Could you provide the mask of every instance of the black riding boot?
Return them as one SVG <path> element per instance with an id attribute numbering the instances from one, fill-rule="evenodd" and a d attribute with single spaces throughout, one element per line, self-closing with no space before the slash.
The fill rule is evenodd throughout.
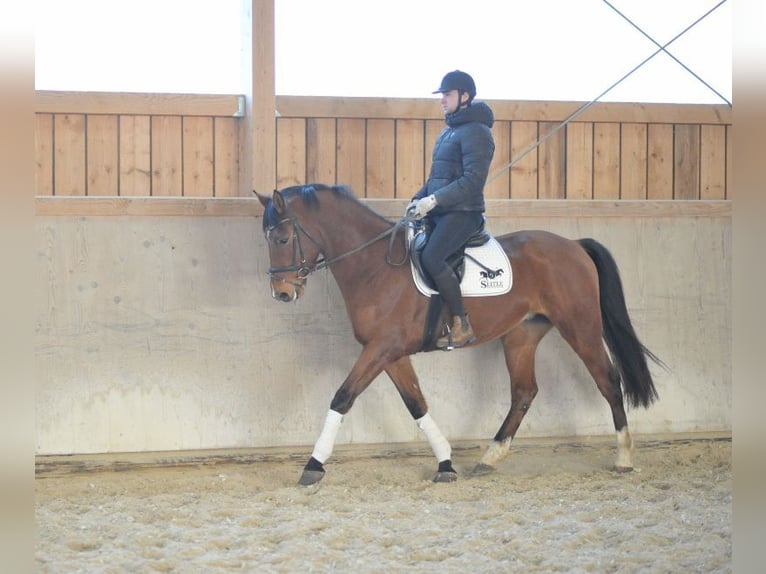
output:
<path id="1" fill-rule="evenodd" d="M 434 281 L 452 316 L 447 334 L 436 341 L 437 348 L 444 349 L 458 348 L 474 341 L 476 337 L 465 313 L 459 283 L 452 269 L 447 268 L 434 277 Z"/>

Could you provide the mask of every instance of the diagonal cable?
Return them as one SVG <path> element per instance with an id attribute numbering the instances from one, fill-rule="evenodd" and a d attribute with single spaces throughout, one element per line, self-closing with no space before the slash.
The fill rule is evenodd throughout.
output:
<path id="1" fill-rule="evenodd" d="M 492 176 L 487 179 L 485 186 L 493 181 L 505 171 L 512 167 L 527 155 L 584 112 L 609 92 L 616 87 L 670 45 L 682 36 L 726 2 L 726 0 L 721 1 L 663 45 L 602 92 L 592 100 L 584 104 L 562 121 L 559 125 L 552 129 L 528 147 L 520 154 L 504 166 L 498 169 Z"/>
<path id="2" fill-rule="evenodd" d="M 725 97 L 671 53 L 662 46 L 654 39 L 607 0 L 602 1 L 645 37 L 658 47 L 677 63 L 710 90 L 720 98 L 730 107 L 732 107 L 732 103 Z M 721 5 L 728 0 L 723 0 L 718 4 Z"/>

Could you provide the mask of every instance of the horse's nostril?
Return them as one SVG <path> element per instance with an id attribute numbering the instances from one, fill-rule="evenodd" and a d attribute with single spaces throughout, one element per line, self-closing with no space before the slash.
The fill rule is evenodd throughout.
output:
<path id="1" fill-rule="evenodd" d="M 285 292 L 281 292 L 277 295 L 277 299 L 282 302 L 287 302 L 291 301 L 291 298 L 289 294 Z"/>

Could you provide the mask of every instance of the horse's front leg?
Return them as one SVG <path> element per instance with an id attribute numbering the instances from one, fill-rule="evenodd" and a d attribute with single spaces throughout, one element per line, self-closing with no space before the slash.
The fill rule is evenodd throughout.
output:
<path id="1" fill-rule="evenodd" d="M 299 481 L 300 485 L 308 486 L 318 483 L 325 475 L 324 464 L 332 453 L 337 435 L 344 415 L 350 410 L 357 398 L 382 371 L 385 360 L 381 358 L 380 348 L 370 345 L 366 345 L 351 371 L 335 394 L 326 417 L 323 429 L 318 438 L 311 456 L 304 469 Z"/>
<path id="2" fill-rule="evenodd" d="M 385 366 L 385 370 L 395 385 L 407 408 L 418 426 L 424 433 L 438 462 L 438 469 L 433 482 L 454 482 L 457 478 L 457 474 L 452 465 L 451 456 L 451 447 L 447 439 L 441 432 L 428 412 L 427 404 L 418 383 L 417 375 L 414 370 L 409 356 L 405 356 Z"/>

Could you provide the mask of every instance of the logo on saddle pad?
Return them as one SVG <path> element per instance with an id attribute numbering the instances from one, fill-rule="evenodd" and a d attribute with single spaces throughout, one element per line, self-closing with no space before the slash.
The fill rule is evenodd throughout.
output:
<path id="1" fill-rule="evenodd" d="M 490 237 L 488 241 L 482 245 L 474 247 L 467 247 L 465 251 L 463 277 L 460 285 L 462 294 L 466 297 L 481 297 L 501 295 L 509 292 L 512 286 L 512 271 L 509 259 L 501 246 L 494 237 Z M 411 252 L 411 267 L 414 281 L 419 291 L 423 294 L 429 296 L 439 293 L 432 288 L 424 277 L 416 260 L 420 254 L 414 248 Z"/>

